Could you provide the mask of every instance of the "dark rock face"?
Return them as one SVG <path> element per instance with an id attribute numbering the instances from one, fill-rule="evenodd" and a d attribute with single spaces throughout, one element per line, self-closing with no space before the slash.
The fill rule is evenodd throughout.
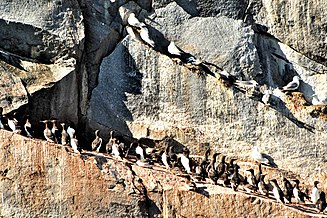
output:
<path id="1" fill-rule="evenodd" d="M 20 112 L 22 122 L 27 114 L 33 115 L 31 121 L 41 134 L 43 126 L 39 123 L 39 119 L 57 118 L 61 121 L 74 123 L 82 146 L 89 148 L 95 129 L 100 129 L 100 136 L 107 140 L 109 130 L 114 129 L 126 137 L 160 139 L 172 135 L 175 140 L 189 148 L 193 154 L 203 154 L 208 147 L 239 159 L 248 159 L 253 146 L 258 146 L 260 150 L 273 156 L 279 167 L 300 175 L 310 183 L 314 180 L 326 180 L 327 154 L 326 106 L 311 105 L 313 93 L 324 97 L 327 91 L 326 39 L 325 1 L 310 0 L 281 2 L 230 0 L 168 0 L 106 1 L 102 0 L 46 1 L 4 1 L 0 3 L 0 106 L 4 108 L 4 113 Z M 215 64 L 240 80 L 256 80 L 260 87 L 255 97 L 234 87 L 226 88 L 213 76 L 200 77 L 162 52 L 171 40 L 179 47 L 202 60 Z M 171 206 L 163 206 L 164 197 L 148 194 L 157 200 L 139 201 L 134 197 L 127 203 L 107 199 L 108 208 L 100 206 L 89 215 L 112 214 L 117 210 L 145 217 L 150 211 L 142 211 L 144 204 L 155 209 L 153 213 L 170 215 Z M 127 17 L 132 12 L 147 25 L 151 37 L 158 47 L 153 48 L 127 33 Z M 296 74 L 302 79 L 298 92 L 282 94 L 278 88 L 286 85 Z M 268 88 L 273 90 L 269 106 L 264 106 L 261 100 L 262 94 Z M 52 210 L 50 205 L 43 208 L 39 205 L 43 215 Z M 216 76 L 221 71 L 211 67 Z M 72 213 L 67 210 L 60 214 L 65 215 Z M 51 193 L 55 196 L 59 193 L 57 189 Z M 89 202 L 85 199 L 84 206 Z M 48 164 L 54 164 L 51 159 Z"/>

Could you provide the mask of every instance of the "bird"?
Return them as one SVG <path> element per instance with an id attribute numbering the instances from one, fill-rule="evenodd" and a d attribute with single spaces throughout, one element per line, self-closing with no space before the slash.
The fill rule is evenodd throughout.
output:
<path id="1" fill-rule="evenodd" d="M 112 129 L 109 133 L 110 137 L 108 143 L 106 145 L 106 151 L 107 153 L 111 153 L 112 147 L 113 144 L 116 143 L 117 139 L 114 135 L 114 131 Z M 134 143 L 131 143 L 131 147 L 132 145 Z"/>
<path id="2" fill-rule="evenodd" d="M 169 146 L 168 150 L 168 154 L 170 162 L 172 166 L 173 169 L 177 163 L 178 160 L 177 157 L 178 159 L 177 155 L 174 150 L 174 145 L 170 145 L 172 146 Z"/>
<path id="3" fill-rule="evenodd" d="M 265 175 L 263 174 L 261 174 L 259 178 L 258 186 L 259 192 L 263 195 L 267 196 L 268 198 L 269 193 L 269 189 L 268 185 L 264 182 Z"/>
<path id="4" fill-rule="evenodd" d="M 202 180 L 206 180 L 204 179 L 208 176 L 207 174 L 207 170 L 206 170 L 209 164 L 208 157 L 210 153 L 210 148 L 208 148 L 205 153 L 204 159 L 202 161 L 198 167 L 198 173 Z M 216 166 L 215 167 L 216 169 Z"/>
<path id="5" fill-rule="evenodd" d="M 17 128 L 18 122 L 16 118 L 15 117 L 16 113 L 15 112 L 12 116 L 8 117 L 8 118 L 7 122 L 9 127 L 11 131 L 16 132 L 17 132 L 18 129 Z"/>
<path id="6" fill-rule="evenodd" d="M 69 136 L 65 128 L 65 123 L 60 123 L 61 127 L 62 125 L 61 140 L 61 144 L 63 145 L 67 145 L 69 141 Z"/>
<path id="7" fill-rule="evenodd" d="M 210 163 L 207 167 L 207 172 L 208 176 L 212 182 L 212 183 L 216 185 L 217 184 L 217 180 L 219 179 L 217 171 L 215 165 L 216 165 L 216 161 L 217 157 L 220 153 L 214 153 L 212 157 L 212 159 Z"/>
<path id="8" fill-rule="evenodd" d="M 144 42 L 152 47 L 155 47 L 155 42 L 151 39 L 149 35 L 149 31 L 147 27 L 143 26 L 144 27 L 140 27 L 138 30 L 140 37 Z"/>
<path id="9" fill-rule="evenodd" d="M 237 165 L 235 165 L 234 168 L 234 172 L 231 177 L 230 181 L 232 189 L 235 191 L 237 191 L 238 186 L 240 185 L 241 181 L 239 173 L 239 168 L 241 168 Z"/>
<path id="10" fill-rule="evenodd" d="M 261 99 L 263 103 L 267 106 L 271 105 L 269 103 L 270 97 L 272 94 L 272 90 L 268 89 L 266 90 L 265 90 L 263 94 L 262 99 Z"/>
<path id="11" fill-rule="evenodd" d="M 137 145 L 135 149 L 136 154 L 140 156 L 138 157 L 142 160 L 146 159 L 145 158 L 145 154 L 144 147 L 139 143 L 137 143 Z"/>
<path id="12" fill-rule="evenodd" d="M 299 185 L 300 181 L 297 179 L 293 180 L 292 180 L 295 184 L 293 188 L 293 194 L 296 201 L 296 203 L 303 203 L 305 202 L 304 198 L 306 194 L 301 191 Z"/>
<path id="13" fill-rule="evenodd" d="M 254 174 L 254 170 L 252 168 L 245 171 L 248 171 L 250 173 L 247 178 L 247 180 L 248 184 L 249 184 L 255 187 L 257 186 L 257 182 Z"/>
<path id="14" fill-rule="evenodd" d="M 171 41 L 167 48 L 168 52 L 167 55 L 171 58 L 175 59 L 179 59 L 184 65 L 192 71 L 198 72 L 198 73 L 202 74 L 203 72 L 214 77 L 216 77 L 216 75 L 205 65 L 212 65 L 216 67 L 219 67 L 217 66 L 201 60 L 197 58 L 193 55 L 184 51 L 177 47 L 173 41 Z"/>
<path id="15" fill-rule="evenodd" d="M 326 195 L 325 192 L 321 191 L 323 192 L 320 192 L 320 196 L 318 200 L 316 206 L 317 204 L 317 210 L 318 208 L 319 212 L 324 212 L 324 211 L 327 207 L 326 199 Z"/>
<path id="16" fill-rule="evenodd" d="M 314 185 L 312 191 L 311 190 L 311 195 L 310 195 L 312 203 L 315 204 L 316 204 L 320 196 L 320 192 L 318 188 L 319 181 L 314 181 Z"/>
<path id="17" fill-rule="evenodd" d="M 291 199 L 293 195 L 293 187 L 292 185 L 287 178 L 283 177 L 284 190 L 283 194 L 284 192 L 284 198 L 288 201 L 286 202 L 291 203 Z"/>
<path id="18" fill-rule="evenodd" d="M 314 94 L 310 97 L 312 97 L 312 105 L 327 105 L 327 99 L 326 95 L 324 98 L 322 98 L 316 94 Z"/>
<path id="19" fill-rule="evenodd" d="M 73 137 L 74 134 L 75 136 L 75 132 L 76 132 L 72 125 L 72 123 L 69 123 L 67 129 L 67 133 L 69 136 L 71 140 Z"/>
<path id="20" fill-rule="evenodd" d="M 7 123 L 3 114 L 3 109 L 4 108 L 0 107 L 0 129 L 5 129 L 5 124 Z"/>
<path id="21" fill-rule="evenodd" d="M 244 81 L 240 80 L 236 80 L 234 84 L 238 89 L 245 91 L 252 89 L 253 90 L 259 87 L 259 84 L 254 80 Z"/>
<path id="22" fill-rule="evenodd" d="M 117 158 L 119 157 L 121 158 L 123 154 L 122 151 L 121 147 L 119 146 L 118 141 L 116 138 L 113 138 L 113 142 L 111 150 L 112 154 Z"/>
<path id="23" fill-rule="evenodd" d="M 30 119 L 28 118 L 26 118 L 26 121 L 24 125 L 24 129 L 26 133 L 27 137 L 32 138 L 33 138 L 34 133 L 32 129 L 31 122 L 30 124 Z"/>
<path id="24" fill-rule="evenodd" d="M 99 152 L 102 144 L 102 139 L 103 138 L 99 137 L 99 130 L 97 130 L 99 129 L 95 130 L 95 138 L 92 142 L 91 147 L 93 151 Z"/>
<path id="25" fill-rule="evenodd" d="M 172 55 L 180 58 L 185 52 L 184 52 L 176 46 L 174 42 L 172 41 L 171 41 L 168 46 L 167 49 L 170 55 Z"/>
<path id="26" fill-rule="evenodd" d="M 286 85 L 281 88 L 282 91 L 293 91 L 297 90 L 300 84 L 300 80 L 301 80 L 299 76 L 294 76 L 292 81 L 290 82 Z"/>
<path id="27" fill-rule="evenodd" d="M 221 160 L 216 169 L 217 171 L 217 175 L 218 179 L 220 178 L 226 173 L 227 176 L 226 170 L 227 172 L 227 163 L 225 161 L 226 157 L 227 156 L 223 155 L 221 156 Z M 234 167 L 235 169 L 235 166 Z"/>
<path id="28" fill-rule="evenodd" d="M 226 172 L 227 176 L 229 176 L 233 174 L 234 172 L 234 168 L 235 164 L 233 163 L 238 159 L 232 158 L 231 158 L 229 163 L 227 164 L 226 165 Z"/>
<path id="29" fill-rule="evenodd" d="M 191 169 L 190 164 L 189 153 L 190 153 L 189 149 L 185 148 L 184 147 L 182 154 L 180 154 L 180 160 L 182 165 L 187 173 L 187 174 L 191 174 Z"/>
<path id="30" fill-rule="evenodd" d="M 79 149 L 78 143 L 78 139 L 76 139 L 75 134 L 76 133 L 72 133 L 72 137 L 70 142 L 71 144 L 71 146 L 74 152 L 76 153 L 80 153 L 78 149 Z"/>
<path id="31" fill-rule="evenodd" d="M 258 147 L 256 146 L 254 146 L 252 150 L 251 156 L 253 160 L 259 163 L 265 164 L 272 167 L 276 168 L 277 166 L 274 162 L 272 158 L 268 155 L 260 152 Z"/>
<path id="32" fill-rule="evenodd" d="M 167 170 L 168 169 L 170 168 L 170 158 L 168 154 L 170 147 L 170 145 L 168 144 L 165 149 L 162 153 L 161 158 L 161 160 Z"/>
<path id="33" fill-rule="evenodd" d="M 131 26 L 139 28 L 145 27 L 146 25 L 142 22 L 139 21 L 136 17 L 135 13 L 130 13 L 127 19 L 127 23 Z"/>
<path id="34" fill-rule="evenodd" d="M 219 73 L 218 74 L 218 79 L 223 83 L 225 87 L 231 87 L 236 81 L 236 77 L 230 74 L 227 71 L 223 70 Z"/>
<path id="35" fill-rule="evenodd" d="M 278 184 L 276 179 L 273 179 L 269 181 L 272 182 L 273 190 L 273 194 L 277 202 L 279 202 L 279 201 L 283 203 L 283 204 L 285 203 L 284 200 L 284 195 Z"/>
<path id="36" fill-rule="evenodd" d="M 262 164 L 260 163 L 258 163 L 258 172 L 255 177 L 257 182 L 259 182 L 260 178 L 260 177 L 262 174 Z"/>
<path id="37" fill-rule="evenodd" d="M 49 121 L 47 120 L 43 120 L 45 121 L 40 121 L 43 122 L 45 124 L 45 128 L 43 132 L 44 136 L 46 140 L 46 141 L 51 142 L 55 142 L 54 139 L 54 137 L 52 132 L 48 126 Z"/>
<path id="38" fill-rule="evenodd" d="M 60 136 L 61 138 L 61 134 L 57 126 L 57 121 L 53 119 L 51 121 L 52 125 L 52 127 L 51 131 L 54 137 L 54 139 L 55 143 L 59 143 L 61 141 Z"/>

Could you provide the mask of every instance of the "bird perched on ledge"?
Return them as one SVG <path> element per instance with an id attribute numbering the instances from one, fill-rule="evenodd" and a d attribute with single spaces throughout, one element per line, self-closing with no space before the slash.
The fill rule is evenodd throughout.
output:
<path id="1" fill-rule="evenodd" d="M 282 91 L 296 91 L 298 88 L 300 84 L 300 80 L 301 80 L 299 76 L 294 76 L 292 81 L 288 83 L 288 84 L 281 88 Z"/>
<path id="2" fill-rule="evenodd" d="M 91 146 L 93 151 L 96 150 L 98 152 L 99 152 L 102 144 L 102 138 L 99 137 L 99 130 L 95 130 L 95 135 L 96 137 L 92 142 Z"/>
<path id="3" fill-rule="evenodd" d="M 205 65 L 213 65 L 209 63 L 196 58 L 196 57 L 189 53 L 185 52 L 176 46 L 174 42 L 172 41 L 171 41 L 167 48 L 168 52 L 167 55 L 171 58 L 180 60 L 183 64 L 193 72 L 194 72 L 200 75 L 203 75 L 203 73 L 216 77 L 215 74 Z"/>

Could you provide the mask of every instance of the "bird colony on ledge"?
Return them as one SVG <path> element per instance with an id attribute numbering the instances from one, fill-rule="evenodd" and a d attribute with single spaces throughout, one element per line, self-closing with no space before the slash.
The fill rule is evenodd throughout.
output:
<path id="1" fill-rule="evenodd" d="M 319 182 L 315 180 L 311 193 L 307 187 L 305 191 L 301 190 L 299 179 L 292 179 L 282 178 L 283 184 L 283 190 L 279 185 L 275 177 L 265 181 L 265 174 L 263 174 L 262 167 L 269 168 L 279 168 L 270 156 L 259 151 L 258 147 L 254 147 L 252 151 L 252 158 L 258 165 L 258 170 L 257 174 L 252 168 L 244 170 L 248 174 L 243 176 L 240 172 L 240 167 L 235 161 L 238 159 L 230 158 L 229 162 L 226 162 L 226 155 L 212 151 L 208 149 L 205 154 L 204 158 L 200 161 L 195 158 L 190 157 L 190 151 L 185 147 L 177 153 L 174 145 L 168 144 L 164 149 L 160 150 L 143 143 L 136 139 L 130 144 L 125 143 L 123 138 L 115 136 L 116 131 L 109 131 L 109 142 L 105 146 L 102 139 L 99 135 L 99 130 L 95 130 L 95 138 L 90 146 L 92 151 L 99 152 L 105 150 L 107 154 L 112 156 L 117 159 L 133 159 L 138 166 L 151 168 L 155 163 L 163 166 L 169 173 L 173 170 L 183 171 L 185 176 L 189 179 L 190 190 L 196 190 L 200 183 L 205 184 L 209 183 L 230 188 L 236 191 L 241 190 L 247 193 L 256 194 L 268 198 L 272 196 L 279 202 L 283 204 L 305 204 L 314 205 L 316 209 L 320 213 L 327 213 L 325 192 L 320 190 L 318 186 Z M 134 13 L 130 13 L 127 20 L 128 25 L 126 27 L 128 34 L 146 44 L 155 50 L 164 54 L 201 76 L 205 76 L 210 75 L 216 78 L 226 87 L 234 87 L 239 90 L 246 93 L 247 96 L 259 95 L 261 102 L 268 106 L 271 94 L 296 91 L 299 87 L 301 79 L 299 76 L 294 76 L 292 81 L 283 87 L 274 90 L 268 89 L 261 93 L 259 90 L 260 86 L 255 80 L 243 81 L 238 79 L 221 68 L 214 64 L 203 61 L 177 47 L 174 42 L 169 42 L 164 46 L 158 46 L 151 38 L 146 24 L 138 20 Z M 43 133 L 44 139 L 49 142 L 70 146 L 74 152 L 79 154 L 85 152 L 79 145 L 76 136 L 76 132 L 71 123 L 58 125 L 58 120 L 54 119 L 40 121 L 45 127 Z M 34 138 L 35 134 L 28 116 L 24 117 L 25 122 L 22 128 L 15 116 L 15 112 L 13 115 L 3 115 L 3 108 L 0 108 L 0 129 L 5 129 L 16 133 L 20 133 L 30 138 Z M 312 104 L 317 105 L 327 105 L 327 99 L 319 97 L 315 94 L 313 96 Z M 209 160 L 209 154 L 213 152 L 211 160 Z M 210 69 L 210 67 L 215 67 L 214 73 Z"/>

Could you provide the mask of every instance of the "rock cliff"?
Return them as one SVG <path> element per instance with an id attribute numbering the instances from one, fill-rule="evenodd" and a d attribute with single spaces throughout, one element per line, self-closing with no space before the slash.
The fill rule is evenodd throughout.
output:
<path id="1" fill-rule="evenodd" d="M 202 155 L 208 147 L 247 162 L 252 147 L 256 146 L 273 157 L 279 168 L 293 173 L 309 184 L 318 179 L 323 189 L 327 190 L 327 106 L 312 105 L 312 94 L 326 97 L 327 77 L 326 49 L 327 25 L 327 3 L 323 0 L 286 1 L 244 0 L 136 0 L 96 1 L 84 0 L 22 1 L 0 1 L 0 91 L 0 106 L 4 108 L 4 115 L 16 112 L 22 123 L 28 113 L 32 123 L 42 139 L 42 126 L 38 120 L 54 117 L 61 121 L 74 123 L 77 129 L 77 136 L 84 149 L 89 149 L 96 129 L 100 129 L 100 135 L 106 142 L 109 138 L 108 130 L 116 130 L 128 139 L 144 137 L 157 140 L 170 136 L 190 149 L 191 154 Z M 30 140 L 1 131 L 1 172 L 8 171 L 3 176 L 1 216 L 21 216 L 31 209 L 31 216 L 83 216 L 110 216 L 130 214 L 135 217 L 146 216 L 191 216 L 187 208 L 191 201 L 207 202 L 203 205 L 195 203 L 193 211 L 199 211 L 199 216 L 213 216 L 218 212 L 226 216 L 233 211 L 236 216 L 256 216 L 267 217 L 269 213 L 278 216 L 285 213 L 289 216 L 299 216 L 299 211 L 263 200 L 264 204 L 250 211 L 247 196 L 233 193 L 224 195 L 214 194 L 207 196 L 171 187 L 159 193 L 152 190 L 148 176 L 156 172 L 133 169 L 138 167 L 95 154 L 78 156 L 70 153 L 66 148 L 36 140 Z M 234 87 L 227 87 L 221 84 L 218 77 L 197 75 L 162 52 L 159 48 L 166 46 L 172 40 L 178 47 L 204 61 L 215 64 L 240 80 L 255 80 L 260 86 L 259 95 L 250 95 Z M 127 18 L 132 12 L 147 25 L 150 36 L 156 44 L 155 49 L 127 33 Z M 117 177 L 108 171 L 117 167 L 127 183 L 123 189 L 129 189 L 133 181 L 146 189 L 135 195 L 128 195 L 128 191 L 115 190 Z M 289 83 L 296 74 L 302 79 L 297 93 L 279 93 L 277 88 Z M 261 93 L 269 88 L 274 90 L 268 107 L 261 102 Z M 217 76 L 222 71 L 210 68 Z M 157 173 L 162 177 L 169 177 L 164 173 Z M 235 199 L 242 203 L 233 205 Z"/>

